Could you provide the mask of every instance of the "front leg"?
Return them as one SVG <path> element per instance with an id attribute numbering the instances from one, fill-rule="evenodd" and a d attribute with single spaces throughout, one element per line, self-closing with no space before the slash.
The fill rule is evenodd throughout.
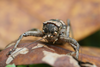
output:
<path id="1" fill-rule="evenodd" d="M 13 50 L 9 52 L 8 55 L 10 55 L 12 51 L 14 51 L 17 47 L 19 43 L 23 37 L 31 36 L 42 37 L 43 35 L 42 31 L 41 31 L 38 29 L 34 28 L 20 35 L 13 49 L 11 49 Z"/>
<path id="2" fill-rule="evenodd" d="M 75 56 L 78 60 L 79 52 L 79 44 L 75 39 L 65 36 L 61 36 L 60 39 L 64 42 L 70 43 L 73 48 L 74 48 L 76 56 Z"/>

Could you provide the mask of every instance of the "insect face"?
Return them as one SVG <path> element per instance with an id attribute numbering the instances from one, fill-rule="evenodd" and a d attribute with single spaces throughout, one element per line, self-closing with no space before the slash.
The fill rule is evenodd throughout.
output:
<path id="1" fill-rule="evenodd" d="M 43 31 L 46 36 L 47 34 L 48 39 L 49 38 L 57 37 L 58 35 L 58 31 L 59 31 L 57 26 L 56 26 L 53 24 L 46 24 L 45 26 L 44 24 Z"/>

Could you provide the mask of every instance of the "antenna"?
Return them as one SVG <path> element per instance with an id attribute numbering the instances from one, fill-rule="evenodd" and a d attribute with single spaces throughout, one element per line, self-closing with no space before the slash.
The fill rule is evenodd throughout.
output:
<path id="1" fill-rule="evenodd" d="M 67 25 L 70 26 L 70 30 L 69 31 L 71 32 L 71 36 L 73 38 L 75 37 L 73 36 L 73 29 L 72 29 L 72 26 L 71 27 L 70 20 L 69 19 L 67 19 L 68 24 Z M 69 25 L 68 25 L 69 24 Z"/>

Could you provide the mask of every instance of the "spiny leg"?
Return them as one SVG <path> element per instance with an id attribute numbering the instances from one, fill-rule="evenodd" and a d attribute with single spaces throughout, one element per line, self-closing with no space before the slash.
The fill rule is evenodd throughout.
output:
<path id="1" fill-rule="evenodd" d="M 13 51 L 16 49 L 19 43 L 23 37 L 31 36 L 42 37 L 43 35 L 42 31 L 41 31 L 38 29 L 33 28 L 33 29 L 30 30 L 20 35 L 13 49 L 11 49 L 13 50 L 8 53 L 9 56 L 12 52 Z"/>
<path id="2" fill-rule="evenodd" d="M 70 45 L 74 48 L 75 52 L 72 52 L 71 55 L 76 54 L 76 58 L 78 59 L 79 53 L 79 46 L 73 45 L 75 44 L 70 43 Z M 77 45 L 78 45 L 78 44 L 77 43 Z"/>
<path id="3" fill-rule="evenodd" d="M 67 21 L 67 27 L 66 36 L 69 37 L 71 31 L 71 35 L 73 39 L 73 32 L 71 26 L 69 18 Z M 76 48 L 75 50 L 76 46 L 74 44 L 70 43 L 71 45 L 74 49 L 76 52 Z M 74 52 L 70 53 L 71 55 L 76 53 Z"/>
<path id="4" fill-rule="evenodd" d="M 68 38 L 70 34 L 70 30 L 71 31 L 71 35 L 73 39 L 73 32 L 71 26 L 70 21 L 71 20 L 67 19 L 67 29 L 66 34 Z"/>
<path id="5" fill-rule="evenodd" d="M 74 48 L 76 56 L 75 56 L 78 60 L 79 52 L 79 46 L 78 42 L 74 39 L 69 37 L 67 37 L 63 36 L 65 37 L 60 37 L 60 38 L 62 41 L 70 43 L 73 48 Z"/>
<path id="6" fill-rule="evenodd" d="M 75 51 L 76 57 L 78 60 L 79 54 L 79 44 L 76 40 L 72 38 L 68 38 L 68 40 L 71 45 L 74 49 Z"/>
<path id="7" fill-rule="evenodd" d="M 70 44 L 74 49 L 75 51 L 77 50 L 75 49 L 76 47 L 74 44 L 70 43 Z M 72 53 L 68 53 L 68 55 L 74 55 L 76 52 L 70 52 Z"/>

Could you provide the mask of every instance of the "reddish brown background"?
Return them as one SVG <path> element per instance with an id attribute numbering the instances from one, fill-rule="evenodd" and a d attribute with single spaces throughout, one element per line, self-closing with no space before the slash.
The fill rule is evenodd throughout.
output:
<path id="1" fill-rule="evenodd" d="M 50 19 L 62 19 L 65 23 L 67 19 L 70 19 L 74 34 L 74 38 L 77 40 L 80 40 L 95 32 L 100 29 L 100 0 L 0 0 L 0 49 L 4 49 L 5 46 L 12 41 L 16 40 L 17 39 L 19 35 L 32 28 L 37 28 L 41 30 L 42 30 L 42 23 Z"/>

